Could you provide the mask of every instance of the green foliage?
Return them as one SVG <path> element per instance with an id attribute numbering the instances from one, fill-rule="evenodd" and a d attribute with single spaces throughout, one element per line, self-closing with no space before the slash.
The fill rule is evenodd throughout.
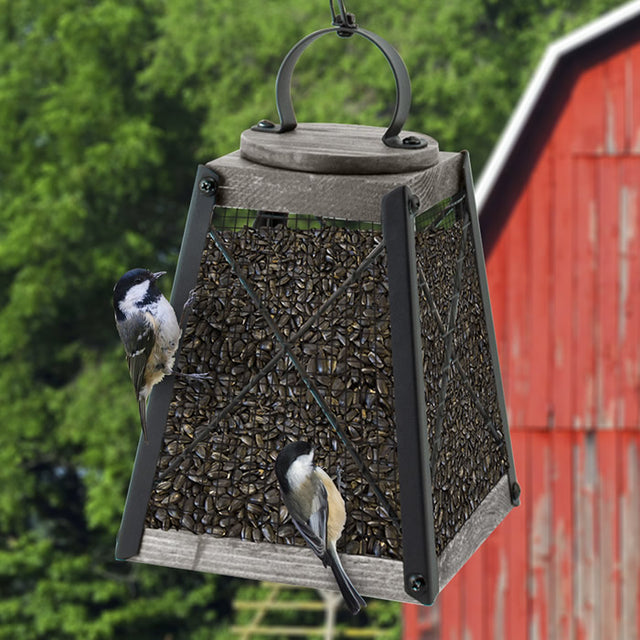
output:
<path id="1" fill-rule="evenodd" d="M 113 550 L 139 431 L 135 401 L 113 323 L 109 295 L 119 274 L 134 266 L 174 270 L 196 165 L 237 148 L 240 132 L 263 117 L 275 119 L 274 82 L 277 68 L 289 48 L 308 32 L 328 26 L 327 3 L 308 0 L 173 0 L 167 3 L 149 0 L 0 0 L 0 487 L 0 638 L 210 638 L 227 633 L 229 600 L 238 583 L 216 577 L 114 562 Z M 349 0 L 360 24 L 392 42 L 404 57 L 413 80 L 413 105 L 408 128 L 435 136 L 443 150 L 469 148 L 478 172 L 547 43 L 617 3 L 610 0 L 507 2 L 503 0 L 400 0 L 394 3 Z M 325 38 L 314 43 L 295 68 L 293 94 L 299 120 L 388 125 L 394 101 L 393 79 L 381 54 L 363 38 Z M 367 613 L 376 624 L 398 624 L 398 605 L 376 602 Z"/>
<path id="2" fill-rule="evenodd" d="M 326 637 L 327 616 L 326 605 L 320 593 L 310 589 L 304 589 L 249 581 L 244 583 L 237 591 L 232 625 L 242 637 L 252 629 L 251 640 L 268 640 L 268 636 L 277 640 L 286 640 L 290 637 L 305 637 L 309 640 L 321 640 Z M 333 626 L 335 638 L 359 637 L 380 640 L 399 640 L 401 633 L 400 603 L 371 599 L 367 599 L 367 607 L 353 617 L 343 603 L 339 604 Z M 230 629 L 221 630 L 220 640 L 230 637 Z M 280 635 L 271 635 L 275 628 L 280 629 Z M 266 628 L 270 629 L 268 635 L 259 631 Z M 296 633 L 285 633 L 294 629 Z M 253 606 L 240 607 L 241 604 Z"/>

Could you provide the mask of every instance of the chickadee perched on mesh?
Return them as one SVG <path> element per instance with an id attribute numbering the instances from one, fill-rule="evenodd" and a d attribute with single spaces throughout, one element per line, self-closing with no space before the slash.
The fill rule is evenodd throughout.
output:
<path id="1" fill-rule="evenodd" d="M 329 564 L 348 608 L 355 616 L 366 603 L 354 587 L 343 568 L 336 549 L 336 543 L 342 533 L 346 519 L 345 503 L 336 486 L 326 472 L 313 463 L 313 448 L 306 442 L 298 441 L 287 444 L 279 454 L 276 460 L 276 474 L 281 490 L 283 500 L 296 527 L 312 550 L 322 561 L 325 567 Z"/>
<path id="2" fill-rule="evenodd" d="M 139 411 L 144 441 L 148 442 L 146 418 L 146 402 L 153 386 L 162 380 L 165 375 L 171 374 L 181 334 L 181 330 L 174 309 L 154 283 L 167 272 L 153 273 L 145 269 L 136 268 L 125 273 L 115 285 L 113 295 L 113 304 L 117 329 L 125 349 L 130 374 L 138 400 Z"/>

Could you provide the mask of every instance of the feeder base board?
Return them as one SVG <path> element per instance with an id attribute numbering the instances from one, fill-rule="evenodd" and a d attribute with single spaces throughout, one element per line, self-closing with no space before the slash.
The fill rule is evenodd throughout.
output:
<path id="1" fill-rule="evenodd" d="M 324 568 L 313 552 L 305 547 L 250 542 L 237 539 L 217 538 L 180 531 L 145 528 L 139 553 L 129 559 L 137 562 L 256 580 L 274 582 L 326 590 L 338 590 L 330 569 Z M 438 559 L 439 587 L 440 592 L 453 576 L 504 518 L 512 508 L 507 475 L 500 480 L 446 548 Z M 403 563 L 397 560 L 341 554 L 341 560 L 354 585 L 363 596 L 381 599 L 413 603 L 417 602 L 404 591 Z"/>

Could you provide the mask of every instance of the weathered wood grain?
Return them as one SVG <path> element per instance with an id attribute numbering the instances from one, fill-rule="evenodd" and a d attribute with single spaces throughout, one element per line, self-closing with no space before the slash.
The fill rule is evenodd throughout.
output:
<path id="1" fill-rule="evenodd" d="M 531 158 L 505 166 L 498 191 L 517 185 L 517 193 L 492 196 L 480 218 L 486 234 L 497 238 L 494 244 L 488 243 L 487 274 L 490 288 L 511 428 L 640 429 L 640 370 L 639 323 L 640 315 L 640 233 L 640 156 L 637 151 L 640 138 L 640 119 L 631 118 L 640 108 L 629 100 L 637 89 L 632 79 L 640 77 L 640 41 L 630 48 L 579 74 L 569 100 L 559 112 L 543 149 Z M 490 228 L 489 220 L 502 221 L 499 231 Z"/>
<path id="2" fill-rule="evenodd" d="M 251 579 L 282 583 L 319 589 L 337 590 L 331 570 L 324 568 L 312 551 L 305 547 L 252 542 L 172 530 L 145 529 L 140 551 L 131 561 Z M 457 535 L 445 549 L 439 559 L 439 585 L 441 590 L 502 520 L 512 508 L 508 486 L 508 477 L 504 476 L 475 511 Z M 403 565 L 401 561 L 371 557 L 342 554 L 341 558 L 345 568 L 357 589 L 365 596 L 404 602 L 415 602 L 404 590 Z"/>
<path id="3" fill-rule="evenodd" d="M 440 636 L 448 640 L 463 637 L 465 629 L 471 629 L 476 640 L 594 638 L 637 638 L 640 627 L 640 554 L 638 550 L 640 531 L 640 495 L 637 491 L 640 465 L 640 434 L 633 428 L 622 430 L 595 430 L 588 434 L 581 430 L 566 428 L 551 430 L 518 429 L 512 432 L 514 453 L 518 462 L 519 480 L 524 486 L 522 506 L 509 515 L 438 597 Z M 483 613 L 477 616 L 478 605 Z"/>
<path id="4" fill-rule="evenodd" d="M 405 131 L 400 134 L 401 139 L 410 136 L 428 140 L 427 146 L 420 148 L 391 148 L 382 143 L 382 135 L 386 132 L 384 128 L 370 126 L 326 123 L 302 123 L 295 130 L 280 134 L 269 133 L 262 131 L 246 130 L 241 135 L 240 151 L 243 157 L 253 162 L 273 167 L 318 173 L 339 174 L 359 174 L 402 173 L 421 170 L 438 163 L 439 146 L 436 140 L 423 134 Z"/>
<path id="5" fill-rule="evenodd" d="M 504 475 L 466 522 L 462 528 L 454 538 L 445 548 L 439 558 L 439 574 L 440 592 L 444 588 L 457 572 L 469 559 L 473 554 L 513 508 L 510 496 L 508 476 Z"/>
<path id="6" fill-rule="evenodd" d="M 506 158 L 481 210 L 493 311 L 523 505 L 513 512 L 439 597 L 440 619 L 439 638 L 450 640 L 467 636 L 475 640 L 595 638 L 640 638 L 640 495 L 638 491 L 640 436 L 640 190 L 640 34 L 637 8 L 624 48 L 620 28 L 590 45 L 590 51 L 570 59 L 531 112 L 533 117 Z M 471 597 L 480 600 L 484 613 L 480 619 L 468 614 Z M 496 589 L 497 573 L 505 573 L 506 592 Z"/>
<path id="7" fill-rule="evenodd" d="M 621 534 L 620 557 L 620 570 L 619 585 L 621 597 L 620 608 L 620 638 L 632 638 L 640 629 L 640 552 L 638 548 L 638 542 L 640 538 L 640 496 L 638 490 L 640 483 L 640 437 L 629 432 L 622 436 L 622 453 L 620 463 L 623 470 L 620 497 L 620 528 Z"/>
<path id="8" fill-rule="evenodd" d="M 437 164 L 425 170 L 406 173 L 388 174 L 354 175 L 323 174 L 274 168 L 252 162 L 241 157 L 240 150 L 217 159 L 206 164 L 221 177 L 221 182 L 216 202 L 218 206 L 314 215 L 351 220 L 380 222 L 382 197 L 398 186 L 407 185 L 420 200 L 421 210 L 425 210 L 444 199 L 453 196 L 463 188 L 462 153 L 439 152 Z"/>
<path id="9" fill-rule="evenodd" d="M 134 561 L 250 579 L 282 583 L 319 589 L 338 590 L 330 568 L 324 568 L 313 552 L 305 547 L 243 541 L 239 539 L 219 538 L 182 531 L 146 529 L 139 554 L 130 559 Z M 404 593 L 402 562 L 393 560 L 341 554 L 341 560 L 354 585 L 363 595 L 376 598 L 403 601 L 413 601 Z"/>

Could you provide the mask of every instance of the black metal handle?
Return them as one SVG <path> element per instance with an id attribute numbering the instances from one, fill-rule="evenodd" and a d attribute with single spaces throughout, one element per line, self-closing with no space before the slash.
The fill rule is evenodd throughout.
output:
<path id="1" fill-rule="evenodd" d="M 411 101 L 411 86 L 408 71 L 401 57 L 391 44 L 376 34 L 360 28 L 353 22 L 347 25 L 341 24 L 335 27 L 323 29 L 310 34 L 298 42 L 288 53 L 281 64 L 276 81 L 276 102 L 280 121 L 278 125 L 264 119 L 251 129 L 272 133 L 283 133 L 295 129 L 297 124 L 291 96 L 291 84 L 294 68 L 302 53 L 312 42 L 329 33 L 336 33 L 341 37 L 349 37 L 354 34 L 358 34 L 371 42 L 382 52 L 390 66 L 394 76 L 396 88 L 396 102 L 392 120 L 382 139 L 385 145 L 396 148 L 413 149 L 427 146 L 427 140 L 413 135 L 401 139 L 399 135 L 408 115 Z"/>

